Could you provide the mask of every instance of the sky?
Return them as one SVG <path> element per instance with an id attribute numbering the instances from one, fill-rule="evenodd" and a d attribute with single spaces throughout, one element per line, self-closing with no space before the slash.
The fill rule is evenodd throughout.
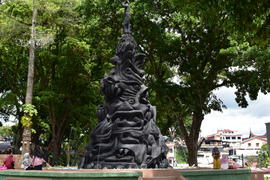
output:
<path id="1" fill-rule="evenodd" d="M 245 137 L 249 135 L 250 129 L 254 134 L 258 135 L 262 135 L 266 133 L 265 123 L 270 121 L 270 94 L 266 95 L 260 93 L 256 101 L 249 100 L 249 106 L 246 108 L 240 108 L 235 101 L 234 88 L 222 88 L 214 92 L 223 102 L 227 107 L 227 109 L 223 109 L 223 112 L 212 111 L 210 114 L 206 115 L 202 123 L 201 130 L 201 136 L 206 136 L 215 133 L 220 129 L 229 129 L 237 131 Z"/>

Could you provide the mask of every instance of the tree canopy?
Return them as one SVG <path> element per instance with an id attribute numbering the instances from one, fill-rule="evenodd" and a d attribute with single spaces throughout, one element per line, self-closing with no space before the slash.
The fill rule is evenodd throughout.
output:
<path id="1" fill-rule="evenodd" d="M 172 126 L 177 134 L 185 140 L 188 148 L 188 161 L 190 165 L 197 164 L 196 155 L 200 144 L 199 139 L 200 127 L 205 115 L 217 110 L 221 112 L 225 105 L 222 101 L 215 96 L 214 91 L 222 87 L 236 87 L 235 99 L 240 107 L 248 107 L 247 96 L 252 100 L 256 100 L 259 92 L 267 94 L 270 90 L 270 55 L 269 40 L 270 2 L 266 0 L 256 1 L 218 1 L 206 0 L 202 1 L 184 0 L 135 0 L 130 2 L 132 30 L 140 51 L 146 53 L 146 62 L 144 68 L 146 72 L 145 80 L 150 90 L 150 100 L 152 104 L 157 106 L 158 118 L 158 123 L 164 135 L 169 135 L 169 130 Z M 37 0 L 38 4 L 37 31 L 37 48 L 33 103 L 37 108 L 38 114 L 33 120 L 33 142 L 38 143 L 41 137 L 45 142 L 45 146 L 53 147 L 54 162 L 57 162 L 57 158 L 61 151 L 61 144 L 73 138 L 78 139 L 78 144 L 73 146 L 83 150 L 96 123 L 96 107 L 103 102 L 99 87 L 99 81 L 112 68 L 109 60 L 114 54 L 116 45 L 120 37 L 123 17 L 123 9 L 120 1 L 110 0 L 49 0 L 45 1 Z M 19 148 L 20 143 L 22 107 L 25 97 L 30 31 L 32 8 L 30 1 L 26 0 L 6 0 L 0 7 L 0 108 L 0 112 L 16 116 L 18 120 L 16 143 Z"/>

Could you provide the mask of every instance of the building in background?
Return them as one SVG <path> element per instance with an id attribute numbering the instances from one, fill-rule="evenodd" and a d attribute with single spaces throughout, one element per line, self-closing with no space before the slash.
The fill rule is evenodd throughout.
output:
<path id="1" fill-rule="evenodd" d="M 267 139 L 266 135 L 257 135 L 253 134 L 250 130 L 250 134 L 248 138 L 244 138 L 239 149 L 237 149 L 237 155 L 240 156 L 240 155 L 247 156 L 258 156 L 258 153 L 262 146 L 263 145 L 267 143 Z"/>
<path id="2" fill-rule="evenodd" d="M 246 159 L 250 157 L 255 157 L 255 160 L 258 155 L 258 153 L 262 146 L 263 145 L 267 143 L 266 135 L 261 135 L 263 136 L 253 134 L 250 130 L 250 132 L 249 136 L 245 138 L 241 134 L 236 131 L 235 131 L 228 129 L 224 129 L 222 130 L 218 130 L 217 133 L 210 135 L 206 137 L 204 142 L 201 146 L 200 150 L 198 152 L 198 162 L 201 164 L 210 164 L 214 161 L 213 160 L 211 153 L 214 147 L 218 148 L 222 156 L 222 154 L 224 154 L 228 155 L 229 159 L 232 159 L 237 162 L 241 165 L 244 164 L 245 160 Z"/>
<path id="3" fill-rule="evenodd" d="M 218 130 L 217 133 L 209 135 L 205 137 L 200 140 L 204 139 L 198 151 L 197 159 L 200 166 L 207 165 L 204 167 L 212 167 L 213 160 L 212 153 L 213 148 L 217 147 L 219 150 L 222 157 L 223 154 L 228 155 L 228 158 L 237 162 L 242 167 L 247 160 L 247 159 L 251 159 L 256 160 L 259 152 L 262 146 L 267 143 L 266 135 L 255 135 L 250 131 L 249 137 L 242 137 L 244 136 L 236 131 L 226 129 Z M 176 160 L 177 148 L 182 148 L 186 149 L 185 141 L 175 139 L 174 141 L 168 142 L 166 144 L 169 149 L 167 156 L 169 162 L 172 167 L 176 167 L 180 165 Z"/>
<path id="4" fill-rule="evenodd" d="M 227 129 L 222 129 L 224 130 L 218 130 L 217 132 L 217 136 L 218 134 L 219 138 L 222 142 L 226 142 L 231 147 L 239 147 L 241 142 L 242 142 L 242 135 L 236 131 L 231 130 Z"/>

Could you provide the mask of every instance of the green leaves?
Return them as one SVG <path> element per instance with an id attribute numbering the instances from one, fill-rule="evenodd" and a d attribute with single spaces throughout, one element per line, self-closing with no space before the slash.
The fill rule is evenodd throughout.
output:
<path id="1" fill-rule="evenodd" d="M 31 117 L 36 116 L 37 116 L 38 113 L 35 106 L 31 104 L 24 104 L 23 106 L 22 104 L 23 111 L 24 113 Z"/>
<path id="2" fill-rule="evenodd" d="M 0 129 L 0 136 L 3 137 L 12 137 L 13 136 L 12 127 L 8 126 L 1 126 Z"/>
<path id="3" fill-rule="evenodd" d="M 258 154 L 259 163 L 259 167 L 263 168 L 264 167 L 268 167 L 270 164 L 270 159 L 268 149 L 268 144 L 264 144 L 261 148 Z"/>
<path id="4" fill-rule="evenodd" d="M 2 111 L 11 113 L 13 112 L 14 106 L 15 105 L 18 103 L 18 100 L 15 94 L 11 92 L 3 92 L 0 96 L 0 108 Z"/>
<path id="5" fill-rule="evenodd" d="M 169 134 L 168 129 L 173 126 L 178 128 L 179 120 L 183 121 L 189 134 L 194 135 L 200 131 L 200 124 L 204 115 L 214 110 L 221 111 L 224 105 L 220 99 L 214 95 L 213 91 L 221 87 L 236 87 L 236 100 L 241 107 L 247 107 L 246 96 L 255 101 L 259 92 L 268 93 L 270 89 L 269 13 L 269 1 L 228 1 L 158 0 L 136 0 L 131 2 L 131 16 L 132 32 L 138 44 L 138 51 L 146 54 L 144 69 L 146 73 L 145 79 L 150 91 L 150 102 L 157 106 L 158 122 L 163 132 Z M 123 16 L 123 9 L 120 1 L 108 0 L 48 0 L 46 1 L 36 1 L 39 14 L 37 25 L 37 42 L 38 46 L 36 64 L 34 97 L 33 101 L 39 113 L 31 121 L 37 137 L 41 134 L 48 141 L 52 140 L 51 133 L 55 133 L 61 140 L 69 138 L 70 126 L 76 127 L 76 133 L 82 134 L 81 139 L 86 140 L 96 122 L 96 111 L 97 105 L 102 103 L 102 96 L 99 90 L 99 82 L 112 66 L 109 60 L 114 54 L 116 45 L 121 35 Z M 30 0 L 11 0 L 0 6 L 0 82 L 0 109 L 19 116 L 21 112 L 21 102 L 24 102 L 28 54 L 29 26 L 31 22 L 32 6 Z M 179 134 L 183 135 L 183 129 L 176 128 Z M 194 115 L 202 110 L 203 115 Z"/>
<path id="6" fill-rule="evenodd" d="M 26 104 L 22 105 L 22 106 L 24 114 L 24 116 L 22 116 L 21 121 L 22 126 L 25 127 L 31 127 L 33 123 L 32 120 L 32 118 L 38 114 L 37 110 L 35 106 L 31 104 Z M 33 129 L 35 133 L 35 131 L 33 128 L 32 131 Z"/>

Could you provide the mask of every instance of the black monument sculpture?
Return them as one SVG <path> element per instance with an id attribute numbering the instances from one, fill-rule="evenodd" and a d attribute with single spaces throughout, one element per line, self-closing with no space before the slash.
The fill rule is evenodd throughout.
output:
<path id="1" fill-rule="evenodd" d="M 101 89 L 105 96 L 106 103 L 100 106 L 97 113 L 99 122 L 92 135 L 92 142 L 88 147 L 80 166 L 80 168 L 95 169 L 101 169 L 106 168 L 110 169 L 119 168 L 168 168 L 169 166 L 166 156 L 168 149 L 165 143 L 165 139 L 161 134 L 159 129 L 156 124 L 156 108 L 149 103 L 147 93 L 148 89 L 143 83 L 144 70 L 139 69 L 143 66 L 145 55 L 141 53 L 136 53 L 136 42 L 131 34 L 130 19 L 130 9 L 128 2 L 124 3 L 125 13 L 125 17 L 123 25 L 123 33 L 116 50 L 116 55 L 110 59 L 114 65 L 109 75 L 101 81 Z"/>

